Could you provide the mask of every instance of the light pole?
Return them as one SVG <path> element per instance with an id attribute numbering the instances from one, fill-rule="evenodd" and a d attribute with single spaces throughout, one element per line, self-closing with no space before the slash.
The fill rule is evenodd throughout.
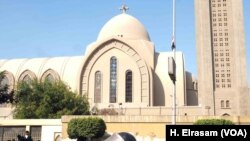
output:
<path id="1" fill-rule="evenodd" d="M 176 40 L 175 38 L 176 34 L 175 36 L 176 28 L 175 30 L 176 24 L 176 5 L 175 0 L 173 0 L 173 26 L 172 41 L 171 48 L 173 53 L 173 57 L 169 57 L 168 60 L 168 72 L 170 77 L 172 81 L 174 86 L 173 87 L 172 104 L 172 124 L 175 125 L 176 123 L 176 45 L 175 40 Z"/>

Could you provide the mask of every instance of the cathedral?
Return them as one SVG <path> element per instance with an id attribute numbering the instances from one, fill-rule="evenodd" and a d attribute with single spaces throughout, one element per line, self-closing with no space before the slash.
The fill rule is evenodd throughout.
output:
<path id="1" fill-rule="evenodd" d="M 173 58 L 174 52 L 156 52 L 154 44 L 147 30 L 138 19 L 126 13 L 127 8 L 123 6 L 122 13 L 110 19 L 100 30 L 97 39 L 88 45 L 85 52 L 82 56 L 62 57 L 18 59 L 0 60 L 0 71 L 5 71 L 6 75 L 4 83 L 9 85 L 13 90 L 19 81 L 29 81 L 33 79 L 37 79 L 41 81 L 48 79 L 52 81 L 61 80 L 71 88 L 71 90 L 82 96 L 85 95 L 88 99 L 91 108 L 96 106 L 98 109 L 109 108 L 121 108 L 126 109 L 123 114 L 130 115 L 171 115 L 173 104 L 172 100 L 175 88 L 177 115 L 210 115 L 227 116 L 231 115 L 238 116 L 250 114 L 249 107 L 249 89 L 247 85 L 247 79 L 245 42 L 243 21 L 242 0 L 211 0 L 207 1 L 195 0 L 196 36 L 198 80 L 189 72 L 185 68 L 185 62 L 183 52 L 176 52 L 175 58 L 176 68 L 176 80 L 175 87 L 168 72 L 169 66 L 168 58 Z M 6 117 L 11 116 L 11 109 L 9 105 L 3 104 L 0 108 L 0 117 Z"/>
<path id="2" fill-rule="evenodd" d="M 173 56 L 173 52 L 155 52 L 154 42 L 150 40 L 150 37 L 146 29 L 140 21 L 127 13 L 125 8 L 122 13 L 110 19 L 103 27 L 100 31 L 97 39 L 86 47 L 85 55 L 81 56 L 44 58 L 18 59 L 0 60 L 0 71 L 6 71 L 5 83 L 10 85 L 11 88 L 15 88 L 16 84 L 20 81 L 28 81 L 35 79 L 42 81 L 46 78 L 53 80 L 61 80 L 67 84 L 73 91 L 80 95 L 86 95 L 91 107 L 96 106 L 100 109 L 111 107 L 119 107 L 122 103 L 122 106 L 127 108 L 150 107 L 155 107 L 159 106 L 168 107 L 172 106 L 172 98 L 174 85 L 168 74 L 168 58 Z M 196 90 L 197 86 L 197 82 L 191 73 L 185 71 L 184 57 L 182 52 L 176 52 L 176 91 L 177 103 L 179 106 L 198 105 L 198 98 Z"/>

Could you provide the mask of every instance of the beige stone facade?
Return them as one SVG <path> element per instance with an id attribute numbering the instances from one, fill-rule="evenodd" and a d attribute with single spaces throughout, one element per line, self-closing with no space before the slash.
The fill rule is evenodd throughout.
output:
<path id="1" fill-rule="evenodd" d="M 249 115 L 249 96 L 247 78 L 247 71 L 246 54 L 244 30 L 244 26 L 242 0 L 196 0 L 195 3 L 196 25 L 196 39 L 198 70 L 198 80 L 199 84 L 198 88 L 199 96 L 199 101 L 205 114 L 206 109 L 211 109 L 213 115 Z"/>

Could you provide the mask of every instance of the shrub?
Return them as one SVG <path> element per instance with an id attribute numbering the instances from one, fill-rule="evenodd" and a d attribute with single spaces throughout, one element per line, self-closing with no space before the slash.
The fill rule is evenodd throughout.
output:
<path id="1" fill-rule="evenodd" d="M 85 141 L 89 138 L 91 139 L 95 138 L 99 138 L 103 136 L 105 132 L 106 129 L 106 125 L 103 119 L 95 117 L 90 117 L 86 118 L 81 118 L 73 119 L 68 123 L 68 127 L 67 132 L 69 136 L 69 138 L 73 139 L 77 139 L 79 141 Z"/>
<path id="2" fill-rule="evenodd" d="M 202 120 L 198 120 L 193 124 L 196 125 L 234 125 L 234 123 L 232 121 L 223 119 L 200 119 Z"/>

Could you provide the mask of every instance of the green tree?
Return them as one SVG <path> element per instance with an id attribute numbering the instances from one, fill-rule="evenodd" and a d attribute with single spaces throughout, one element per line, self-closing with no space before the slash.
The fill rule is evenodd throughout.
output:
<path id="1" fill-rule="evenodd" d="M 47 80 L 43 82 L 39 82 L 38 80 L 32 80 L 30 83 L 22 82 L 19 83 L 15 92 L 15 96 L 16 106 L 14 113 L 14 118 L 22 119 L 41 118 L 61 118 L 62 115 L 84 115 L 89 114 L 89 105 L 86 97 L 77 95 L 71 91 L 69 87 L 65 85 L 62 81 L 51 82 Z"/>
<path id="2" fill-rule="evenodd" d="M 5 77 L 5 72 L 0 72 L 0 104 L 5 103 L 12 103 L 13 101 L 13 92 L 14 94 L 13 90 L 9 90 L 9 86 L 10 85 L 6 84 L 5 80 L 6 76 Z"/>
<path id="3" fill-rule="evenodd" d="M 223 119 L 199 119 L 201 120 L 197 120 L 194 124 L 195 125 L 234 125 L 234 123 L 232 121 Z"/>
<path id="4" fill-rule="evenodd" d="M 67 132 L 70 138 L 72 139 L 76 139 L 79 141 L 85 141 L 88 139 L 94 139 L 102 137 L 104 134 L 106 129 L 106 125 L 103 119 L 96 117 L 90 117 L 86 118 L 79 118 L 70 120 L 69 124 L 68 122 L 68 127 Z"/>

